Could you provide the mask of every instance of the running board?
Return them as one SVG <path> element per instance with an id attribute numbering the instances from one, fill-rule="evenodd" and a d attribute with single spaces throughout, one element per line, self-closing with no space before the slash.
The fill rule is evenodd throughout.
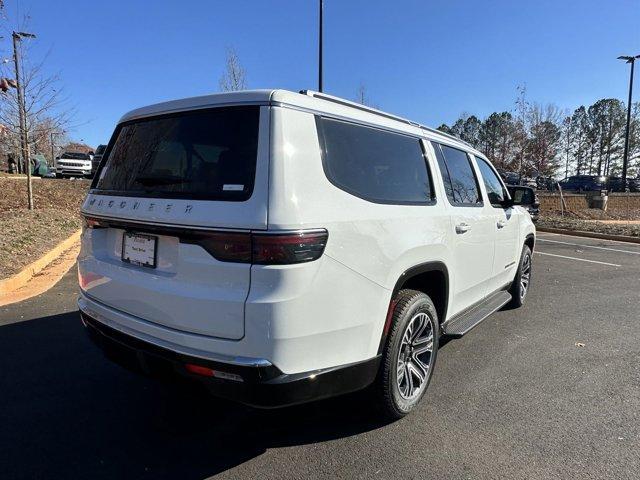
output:
<path id="1" fill-rule="evenodd" d="M 511 294 L 506 291 L 498 291 L 471 308 L 455 316 L 443 324 L 442 328 L 443 334 L 455 338 L 459 338 L 463 336 L 493 313 L 509 302 L 512 298 Z"/>

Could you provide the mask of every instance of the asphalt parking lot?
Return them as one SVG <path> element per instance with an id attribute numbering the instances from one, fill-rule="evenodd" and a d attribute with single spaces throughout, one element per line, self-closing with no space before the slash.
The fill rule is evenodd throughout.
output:
<path id="1" fill-rule="evenodd" d="M 364 395 L 358 394 L 277 411 L 259 411 L 210 398 L 197 391 L 182 391 L 137 376 L 107 362 L 86 338 L 75 311 L 76 281 L 73 269 L 49 292 L 18 304 L 0 308 L 0 479 L 69 478 L 118 479 L 201 479 L 216 475 L 220 478 L 329 478 L 546 479 L 551 478 L 638 479 L 640 467 L 640 245 L 540 233 L 535 255 L 533 287 L 524 308 L 496 313 L 462 339 L 447 342 L 440 351 L 434 377 L 422 406 L 409 417 L 391 424 L 378 423 Z"/>

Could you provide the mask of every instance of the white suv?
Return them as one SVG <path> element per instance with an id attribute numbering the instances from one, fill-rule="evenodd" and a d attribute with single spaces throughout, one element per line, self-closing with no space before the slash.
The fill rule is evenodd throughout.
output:
<path id="1" fill-rule="evenodd" d="M 82 208 L 86 223 L 79 260 L 80 308 L 83 324 L 112 360 L 152 375 L 182 375 L 202 381 L 214 394 L 261 407 L 289 405 L 358 390 L 369 386 L 386 413 L 396 418 L 407 414 L 425 394 L 434 366 L 441 335 L 460 337 L 503 305 L 521 306 L 529 288 L 535 229 L 527 212 L 514 204 L 495 169 L 482 154 L 457 139 L 407 120 L 321 93 L 272 90 L 229 93 L 178 100 L 134 110 L 122 118 L 104 154 L 104 159 Z"/>
<path id="2" fill-rule="evenodd" d="M 73 176 L 89 177 L 92 173 L 92 161 L 90 155 L 86 153 L 76 152 L 65 152 L 59 157 L 55 159 L 55 167 L 56 177 L 63 178 Z"/>

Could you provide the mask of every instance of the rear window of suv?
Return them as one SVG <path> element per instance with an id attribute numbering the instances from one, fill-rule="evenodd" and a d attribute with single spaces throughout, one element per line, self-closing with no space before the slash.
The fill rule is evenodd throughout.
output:
<path id="1" fill-rule="evenodd" d="M 408 135 L 324 117 L 316 117 L 323 158 L 323 164 L 326 176 L 335 186 L 351 194 L 371 202 L 391 204 L 430 204 L 435 201 L 431 177 L 419 139 Z"/>
<path id="2" fill-rule="evenodd" d="M 94 187 L 101 193 L 119 195 L 164 198 L 180 198 L 210 200 L 243 201 L 250 197 L 253 190 L 258 146 L 259 106 L 241 106 L 192 111 L 126 122 L 118 127 L 110 144 L 105 153 L 106 159 Z"/>

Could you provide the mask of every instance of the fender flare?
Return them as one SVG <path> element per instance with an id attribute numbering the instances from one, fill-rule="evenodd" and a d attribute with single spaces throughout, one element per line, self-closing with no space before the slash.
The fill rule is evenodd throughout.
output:
<path id="1" fill-rule="evenodd" d="M 449 274 L 448 269 L 444 263 L 440 261 L 431 261 L 416 265 L 404 271 L 397 280 L 393 289 L 380 341 L 378 350 L 378 354 L 381 354 L 385 345 L 390 327 L 393 310 L 395 306 L 394 299 L 396 295 L 402 288 L 405 283 L 412 278 L 418 275 L 430 272 L 437 271 L 443 274 L 444 278 L 444 304 L 442 310 L 442 319 L 446 318 L 449 300 Z"/>

